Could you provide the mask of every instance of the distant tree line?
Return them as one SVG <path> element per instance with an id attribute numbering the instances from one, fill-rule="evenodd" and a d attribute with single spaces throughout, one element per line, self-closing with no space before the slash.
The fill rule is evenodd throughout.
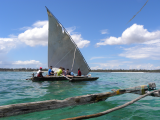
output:
<path id="1" fill-rule="evenodd" d="M 95 70 L 91 70 L 91 72 L 160 72 L 160 69 L 153 70 L 141 69 L 97 69 Z"/>

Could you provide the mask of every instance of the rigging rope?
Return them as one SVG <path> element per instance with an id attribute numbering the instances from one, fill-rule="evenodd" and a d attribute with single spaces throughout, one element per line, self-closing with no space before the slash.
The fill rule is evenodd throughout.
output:
<path id="1" fill-rule="evenodd" d="M 71 118 L 63 119 L 64 120 L 76 120 L 87 119 L 101 116 L 109 113 L 115 111 L 119 109 L 121 109 L 127 106 L 132 104 L 137 101 L 149 95 L 154 93 L 155 92 L 160 92 L 160 88 L 159 90 L 155 90 L 153 91 L 140 96 L 140 97 L 137 98 L 133 100 L 122 105 L 108 110 L 98 113 L 90 115 L 80 116 Z"/>
<path id="2" fill-rule="evenodd" d="M 61 60 L 53 67 L 57 67 L 55 66 L 60 63 L 62 59 L 63 59 L 73 50 L 71 49 Z"/>
<path id="3" fill-rule="evenodd" d="M 75 57 L 75 55 L 77 47 L 75 47 L 74 56 L 72 66 L 71 71 L 72 71 L 74 63 Z"/>
<path id="4" fill-rule="evenodd" d="M 127 24 L 139 13 L 147 3 L 149 0 L 147 0 L 145 4 L 143 6 L 136 14 L 136 15 L 135 15 L 129 20 Z"/>

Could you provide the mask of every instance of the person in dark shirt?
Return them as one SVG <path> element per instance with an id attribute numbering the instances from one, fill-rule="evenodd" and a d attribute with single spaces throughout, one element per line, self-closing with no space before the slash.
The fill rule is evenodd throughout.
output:
<path id="1" fill-rule="evenodd" d="M 66 76 L 66 73 L 65 68 L 63 68 L 62 73 L 62 75 Z"/>
<path id="2" fill-rule="evenodd" d="M 67 69 L 66 72 L 66 76 L 69 77 L 73 77 L 75 76 L 70 74 L 74 72 L 69 72 L 69 69 Z"/>
<path id="3" fill-rule="evenodd" d="M 81 76 L 81 72 L 79 67 L 78 71 L 78 75 L 76 76 Z"/>
<path id="4" fill-rule="evenodd" d="M 69 69 L 66 70 L 66 75 L 71 75 L 69 71 Z"/>

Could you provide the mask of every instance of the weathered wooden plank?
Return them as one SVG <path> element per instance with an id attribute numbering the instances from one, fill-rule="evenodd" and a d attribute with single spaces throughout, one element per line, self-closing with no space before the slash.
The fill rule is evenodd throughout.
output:
<path id="1" fill-rule="evenodd" d="M 14 104 L 10 105 L 0 106 L 0 117 L 4 117 L 9 116 L 23 114 L 27 113 L 40 111 L 45 110 L 55 109 L 60 108 L 71 106 L 80 105 L 90 103 L 96 102 L 107 99 L 107 97 L 110 97 L 116 95 L 116 92 L 111 93 L 109 92 L 105 93 L 101 93 L 97 94 L 86 95 L 75 97 L 67 98 L 63 100 L 51 100 L 35 102 L 26 103 Z"/>
<path id="2" fill-rule="evenodd" d="M 102 112 L 90 115 L 79 116 L 77 117 L 62 119 L 65 120 L 77 120 L 88 119 L 101 116 L 112 112 L 123 108 L 128 106 L 129 105 L 130 105 L 139 100 L 149 95 L 154 93 L 155 92 L 160 92 L 160 88 L 159 90 L 154 90 L 156 91 L 149 92 L 143 95 L 142 95 L 139 97 L 131 101 L 126 103 L 123 105 L 116 107 L 110 109 Z"/>
<path id="3" fill-rule="evenodd" d="M 139 86 L 137 87 L 131 88 L 120 90 L 116 90 L 113 92 L 100 93 L 94 94 L 85 95 L 74 97 L 67 98 L 63 100 L 52 100 L 40 101 L 36 102 L 24 103 L 8 105 L 0 106 L 0 117 L 4 117 L 9 116 L 23 114 L 27 113 L 40 111 L 54 109 L 66 107 L 71 106 L 73 106 L 85 104 L 96 102 L 97 102 L 105 100 L 109 97 L 126 93 L 138 93 L 139 90 L 140 95 L 142 90 L 146 92 L 148 89 L 148 87 L 143 86 Z M 158 91 L 158 93 L 154 95 L 158 97 L 160 96 Z M 151 88 L 155 85 L 153 84 L 150 88 Z"/>

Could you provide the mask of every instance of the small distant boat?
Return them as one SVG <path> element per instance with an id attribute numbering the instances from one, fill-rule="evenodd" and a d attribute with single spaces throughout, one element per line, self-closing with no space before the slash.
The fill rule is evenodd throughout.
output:
<path id="1" fill-rule="evenodd" d="M 58 68 L 61 67 L 68 69 L 74 73 L 76 74 L 78 73 L 78 69 L 79 67 L 83 76 L 67 77 L 59 76 L 61 77 L 55 76 L 46 76 L 42 78 L 35 77 L 33 76 L 32 80 L 35 81 L 52 81 L 67 80 L 67 79 L 71 81 L 80 81 L 97 80 L 98 78 L 99 77 L 95 77 L 87 76 L 87 75 L 91 70 L 84 58 L 82 54 L 76 44 L 73 40 L 70 35 L 67 31 L 54 15 L 50 12 L 48 8 L 46 7 L 48 15 L 48 68 L 51 66 L 53 66 L 53 71 Z"/>

